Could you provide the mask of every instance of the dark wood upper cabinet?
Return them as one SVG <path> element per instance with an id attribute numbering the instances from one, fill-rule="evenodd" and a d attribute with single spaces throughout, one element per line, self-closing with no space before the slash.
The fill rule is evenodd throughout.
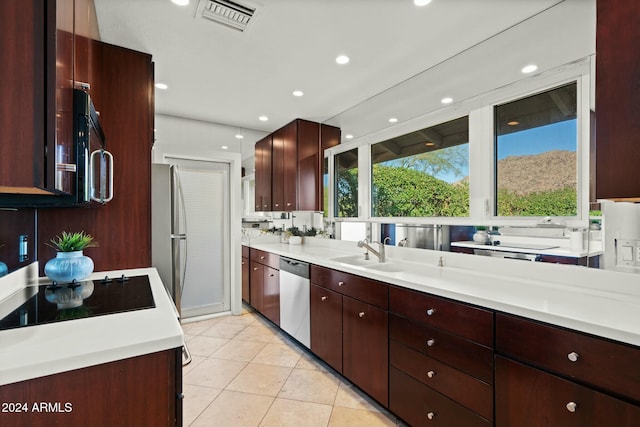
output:
<path id="1" fill-rule="evenodd" d="M 265 139 L 257 142 L 255 150 L 256 176 L 256 211 L 322 211 L 324 202 L 322 181 L 324 160 L 323 153 L 325 149 L 338 144 L 340 139 L 340 129 L 301 119 L 297 119 L 274 132 L 267 139 L 271 138 L 272 142 L 271 157 L 267 162 L 267 149 Z M 270 198 L 271 203 L 264 203 Z"/>
<path id="2" fill-rule="evenodd" d="M 596 59 L 596 197 L 600 199 L 633 199 L 640 202 L 640 182 L 637 171 L 640 164 L 640 59 L 640 51 L 637 46 L 640 35 L 640 3 L 636 0 L 618 0 L 614 6 L 609 2 L 598 0 L 597 4 Z"/>

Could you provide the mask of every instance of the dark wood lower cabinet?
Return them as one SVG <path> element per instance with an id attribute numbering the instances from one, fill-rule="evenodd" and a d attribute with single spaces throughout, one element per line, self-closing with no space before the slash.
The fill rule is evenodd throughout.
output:
<path id="1" fill-rule="evenodd" d="M 36 427 L 63 426 L 67 427 L 160 426 L 182 426 L 182 379 L 181 349 L 173 349 L 24 381 L 0 386 L 0 426 L 15 427 L 25 426 Z"/>
<path id="2" fill-rule="evenodd" d="M 262 311 L 263 315 L 277 325 L 280 325 L 280 293 L 279 270 L 266 266 L 264 266 L 263 291 L 263 306 Z"/>
<path id="3" fill-rule="evenodd" d="M 559 426 L 563 427 L 584 426 L 606 426 L 628 427 L 640 425 L 640 407 L 636 406 L 583 386 L 501 356 L 496 356 L 495 400 L 496 404 L 496 427 L 525 426 Z"/>
<path id="4" fill-rule="evenodd" d="M 389 366 L 388 351 L 388 312 L 379 308 L 343 295 L 343 374 L 384 406 L 388 406 L 388 370 Z"/>
<path id="5" fill-rule="evenodd" d="M 250 292 L 250 266 L 249 259 L 243 256 L 242 259 L 242 300 L 250 304 L 251 303 Z"/>
<path id="6" fill-rule="evenodd" d="M 311 351 L 339 372 L 343 370 L 342 359 L 342 295 L 317 285 L 311 284 L 310 293 L 310 319 L 311 341 Z"/>
<path id="7" fill-rule="evenodd" d="M 251 304 L 257 311 L 262 313 L 264 310 L 263 298 L 264 278 L 264 272 L 267 267 L 262 264 L 252 261 L 250 263 L 250 296 Z"/>
<path id="8" fill-rule="evenodd" d="M 389 369 L 389 409 L 412 426 L 473 427 L 487 427 L 492 425 L 489 421 L 476 414 L 396 368 L 392 366 Z M 513 426 L 525 426 L 526 424 L 513 424 Z"/>

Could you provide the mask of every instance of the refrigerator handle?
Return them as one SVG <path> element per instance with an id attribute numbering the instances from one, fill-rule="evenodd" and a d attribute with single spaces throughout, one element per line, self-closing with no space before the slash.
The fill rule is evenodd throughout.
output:
<path id="1" fill-rule="evenodd" d="M 183 293 L 188 263 L 188 245 L 184 244 L 185 257 L 180 257 L 179 241 L 182 240 L 186 241 L 188 232 L 187 228 L 185 203 L 181 181 L 178 167 L 174 164 L 174 175 L 174 192 L 176 195 L 177 201 L 175 209 L 179 210 L 178 218 L 182 224 L 182 229 L 178 225 L 174 231 L 183 231 L 183 233 L 172 234 L 172 239 L 177 245 L 176 252 L 178 256 L 174 257 L 174 265 L 177 270 L 175 279 L 179 280 L 178 286 L 175 287 L 180 289 L 180 298 Z M 180 263 L 182 259 L 184 259 L 184 263 Z"/>

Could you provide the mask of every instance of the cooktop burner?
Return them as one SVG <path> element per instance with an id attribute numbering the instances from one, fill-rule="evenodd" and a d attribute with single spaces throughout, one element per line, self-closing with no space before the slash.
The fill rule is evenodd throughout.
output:
<path id="1" fill-rule="evenodd" d="M 139 276 L 108 278 L 61 284 L 53 283 L 25 288 L 10 297 L 0 304 L 0 330 L 16 328 L 104 315 L 130 311 L 154 308 L 155 305 L 148 276 Z"/>

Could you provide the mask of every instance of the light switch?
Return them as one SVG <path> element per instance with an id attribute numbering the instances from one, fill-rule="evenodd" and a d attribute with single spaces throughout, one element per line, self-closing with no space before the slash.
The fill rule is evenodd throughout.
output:
<path id="1" fill-rule="evenodd" d="M 622 246 L 621 248 L 621 252 L 622 260 L 625 261 L 633 261 L 633 247 L 631 246 Z"/>

